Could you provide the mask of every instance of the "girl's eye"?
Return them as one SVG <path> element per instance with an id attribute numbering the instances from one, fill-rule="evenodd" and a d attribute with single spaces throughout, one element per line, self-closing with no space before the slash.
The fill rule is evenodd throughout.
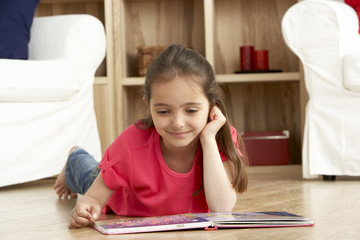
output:
<path id="1" fill-rule="evenodd" d="M 199 111 L 196 109 L 188 109 L 187 112 L 191 114 L 197 113 Z"/>
<path id="2" fill-rule="evenodd" d="M 157 113 L 161 115 L 163 115 L 169 113 L 169 111 L 167 110 L 158 110 Z"/>

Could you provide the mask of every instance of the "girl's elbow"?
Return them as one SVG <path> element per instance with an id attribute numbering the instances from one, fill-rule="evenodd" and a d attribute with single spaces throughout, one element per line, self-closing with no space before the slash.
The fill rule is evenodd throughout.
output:
<path id="1" fill-rule="evenodd" d="M 220 206 L 209 208 L 210 212 L 214 213 L 227 212 L 232 212 L 233 209 L 235 205 L 231 205 L 233 206 Z"/>
<path id="2" fill-rule="evenodd" d="M 209 206 L 210 213 L 211 212 L 215 213 L 218 212 L 232 212 L 236 204 L 236 198 L 231 200 L 226 201 L 222 201 L 218 204 L 216 204 L 213 206 Z"/>

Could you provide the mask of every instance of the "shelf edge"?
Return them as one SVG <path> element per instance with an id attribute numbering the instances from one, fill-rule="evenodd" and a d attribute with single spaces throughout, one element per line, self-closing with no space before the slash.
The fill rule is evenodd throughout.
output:
<path id="1" fill-rule="evenodd" d="M 255 82 L 266 82 L 289 81 L 300 81 L 300 72 L 283 72 L 281 73 L 261 73 L 239 74 L 220 74 L 215 76 L 218 82 L 227 83 L 243 83 L 250 82 L 248 83 Z M 123 86 L 142 86 L 145 81 L 145 77 L 125 77 L 122 82 Z"/>
<path id="2" fill-rule="evenodd" d="M 227 83 L 244 83 L 249 82 L 247 83 L 256 82 L 267 82 L 288 81 L 299 81 L 300 79 L 300 73 L 298 72 L 286 72 L 282 73 L 260 73 L 238 74 L 224 74 L 216 75 L 216 79 L 218 82 Z"/>
<path id="3" fill-rule="evenodd" d="M 39 4 L 57 4 L 61 3 L 59 4 L 72 3 L 85 3 L 98 2 L 100 3 L 104 1 L 105 0 L 41 0 Z"/>

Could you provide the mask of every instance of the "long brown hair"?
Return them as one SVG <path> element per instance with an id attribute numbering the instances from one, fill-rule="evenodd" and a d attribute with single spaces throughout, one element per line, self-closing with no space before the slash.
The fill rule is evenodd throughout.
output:
<path id="1" fill-rule="evenodd" d="M 217 105 L 225 116 L 227 120 L 224 126 L 217 133 L 216 138 L 218 145 L 221 150 L 232 163 L 233 167 L 233 174 L 234 180 L 232 184 L 235 190 L 239 192 L 243 192 L 247 189 L 248 181 L 246 167 L 248 162 L 247 155 L 241 136 L 238 133 L 238 145 L 236 146 L 233 141 L 230 129 L 230 125 L 224 102 L 224 98 L 222 90 L 215 80 L 215 76 L 211 65 L 204 57 L 197 52 L 193 50 L 177 44 L 173 44 L 152 61 L 147 71 L 143 93 L 145 99 L 149 104 L 151 96 L 151 88 L 154 83 L 158 83 L 162 81 L 167 81 L 175 79 L 178 76 L 194 76 L 193 78 L 201 87 L 211 106 Z M 145 126 L 146 129 L 154 126 L 151 116 L 141 121 Z"/>

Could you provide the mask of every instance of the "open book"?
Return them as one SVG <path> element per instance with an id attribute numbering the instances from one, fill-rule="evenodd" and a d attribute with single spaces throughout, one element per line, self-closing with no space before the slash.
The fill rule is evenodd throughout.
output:
<path id="1" fill-rule="evenodd" d="M 284 227 L 307 226 L 313 226 L 315 222 L 301 216 L 292 214 L 285 212 L 255 212 L 251 213 L 191 213 L 175 215 L 129 219 L 116 219 L 100 221 L 96 221 L 93 225 L 93 228 L 104 234 L 117 234 L 132 233 L 151 232 L 176 230 L 193 229 L 205 229 L 228 228 L 242 228 L 265 227 Z"/>

